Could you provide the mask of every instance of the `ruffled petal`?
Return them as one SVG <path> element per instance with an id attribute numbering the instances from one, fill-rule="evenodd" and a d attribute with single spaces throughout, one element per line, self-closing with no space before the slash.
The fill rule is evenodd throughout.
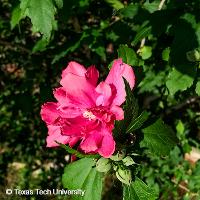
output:
<path id="1" fill-rule="evenodd" d="M 92 85 L 96 86 L 97 84 L 98 79 L 99 75 L 99 73 L 97 69 L 96 70 L 95 66 L 91 66 L 87 69 L 87 73 L 86 71 L 85 75 L 87 79 L 88 80 L 89 80 Z"/>
<path id="2" fill-rule="evenodd" d="M 120 59 L 114 60 L 112 67 L 105 81 L 105 82 L 109 84 L 113 84 L 116 88 L 117 89 L 117 93 L 116 97 L 113 101 L 113 105 L 118 105 L 120 106 L 125 100 L 126 94 L 124 82 L 122 77 L 123 77 L 128 81 L 131 88 L 131 89 L 134 87 L 135 83 L 135 76 L 132 67 L 122 62 L 122 61 L 121 57 Z"/>
<path id="3" fill-rule="evenodd" d="M 54 96 L 59 103 L 60 104 L 65 105 L 69 103 L 67 97 L 66 96 L 66 92 L 63 87 L 58 87 L 60 88 L 56 88 L 53 92 Z"/>
<path id="4" fill-rule="evenodd" d="M 110 87 L 112 86 L 108 84 L 102 81 L 102 82 L 99 83 L 95 90 L 96 92 L 100 94 L 97 98 L 96 100 L 96 104 L 97 106 L 101 105 L 103 106 L 107 106 L 111 104 L 116 95 L 116 90 L 112 90 L 115 88 Z"/>
<path id="5" fill-rule="evenodd" d="M 61 134 L 61 131 L 59 126 L 49 125 L 48 126 L 48 132 L 49 136 L 48 134 L 46 141 L 47 143 L 47 147 L 55 147 L 60 145 L 55 142 L 56 141 L 60 143 L 65 144 L 67 144 L 68 143 L 70 138 L 69 136 L 65 136 Z"/>
<path id="6" fill-rule="evenodd" d="M 69 62 L 68 66 L 62 71 L 62 79 L 69 73 L 71 73 L 78 76 L 85 76 L 86 70 L 84 67 L 85 66 L 83 66 L 78 63 L 74 61 L 70 61 L 72 62 Z"/>
<path id="7" fill-rule="evenodd" d="M 57 103 L 52 102 L 48 102 L 46 103 L 42 106 L 40 114 L 41 114 L 42 120 L 46 122 L 47 124 L 51 124 L 54 123 L 59 116 L 59 113 L 57 109 L 58 106 Z"/>
<path id="8" fill-rule="evenodd" d="M 96 131 L 95 131 L 91 133 L 87 138 L 82 141 L 80 145 L 80 149 L 84 151 L 85 153 L 96 152 L 99 147 L 99 146 L 101 143 L 102 139 L 102 135 L 101 135 Z"/>
<path id="9" fill-rule="evenodd" d="M 107 158 L 111 157 L 115 150 L 115 142 L 112 135 L 108 132 L 108 134 L 104 135 L 103 139 L 102 140 L 101 147 L 98 149 L 98 153 L 102 156 L 106 158 Z"/>
<path id="10" fill-rule="evenodd" d="M 66 92 L 68 98 L 71 98 L 72 102 L 71 100 L 72 105 L 74 100 L 74 103 L 77 102 L 81 103 L 80 106 L 82 105 L 87 107 L 91 107 L 95 105 L 95 99 L 97 95 L 96 91 L 95 93 L 95 87 L 85 78 L 87 77 L 80 77 L 76 75 L 69 73 L 60 81 L 61 84 L 64 88 Z"/>
<path id="11" fill-rule="evenodd" d="M 111 106 L 110 110 L 115 116 L 117 121 L 118 120 L 123 120 L 124 118 L 124 112 L 122 108 L 118 106 L 113 105 L 114 106 Z"/>

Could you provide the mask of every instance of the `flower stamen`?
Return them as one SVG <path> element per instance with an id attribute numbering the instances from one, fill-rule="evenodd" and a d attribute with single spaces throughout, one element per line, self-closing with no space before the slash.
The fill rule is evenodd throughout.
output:
<path id="1" fill-rule="evenodd" d="M 90 111 L 86 111 L 83 113 L 83 117 L 89 119 L 90 121 L 96 119 L 96 116 Z"/>

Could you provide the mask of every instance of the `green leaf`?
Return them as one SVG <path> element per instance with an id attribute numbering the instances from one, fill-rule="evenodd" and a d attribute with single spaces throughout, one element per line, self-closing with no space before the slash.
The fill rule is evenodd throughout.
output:
<path id="1" fill-rule="evenodd" d="M 169 47 L 165 49 L 164 49 L 162 53 L 162 59 L 165 61 L 169 61 L 170 48 Z"/>
<path id="2" fill-rule="evenodd" d="M 124 120 L 116 121 L 115 124 L 114 135 L 117 136 L 123 137 L 127 136 L 124 134 L 126 131 L 127 126 L 130 124 L 131 120 L 132 120 L 137 117 L 138 113 L 138 109 L 139 109 L 137 100 L 136 99 L 134 96 L 129 84 L 126 79 L 123 78 L 125 84 L 126 96 L 126 102 L 124 106 L 123 105 L 124 115 Z"/>
<path id="3" fill-rule="evenodd" d="M 120 13 L 123 17 L 132 19 L 135 15 L 136 17 L 136 13 L 137 15 L 139 10 L 139 5 L 137 4 L 131 4 L 129 5 L 124 8 L 120 10 Z"/>
<path id="4" fill-rule="evenodd" d="M 45 39 L 48 40 L 50 39 L 51 33 L 54 27 L 55 21 L 54 17 L 55 13 L 56 10 L 52 1 L 53 0 L 21 0 L 20 7 L 24 16 L 28 16 L 31 20 L 33 27 L 33 32 L 39 32 L 43 34 Z"/>
<path id="5" fill-rule="evenodd" d="M 196 92 L 200 97 L 200 81 L 198 81 L 196 85 L 195 93 Z"/>
<path id="6" fill-rule="evenodd" d="M 138 59 L 136 54 L 134 50 L 130 48 L 126 45 L 120 45 L 118 51 L 118 57 L 121 58 L 122 58 L 123 62 L 129 64 L 127 65 L 137 66 L 138 64 Z"/>
<path id="7" fill-rule="evenodd" d="M 13 9 L 10 23 L 11 25 L 11 29 L 13 29 L 19 22 L 22 18 L 20 6 L 19 5 L 17 6 Z"/>
<path id="8" fill-rule="evenodd" d="M 131 44 L 132 45 L 134 46 L 137 45 L 138 42 L 142 40 L 142 39 L 146 37 L 151 33 L 152 27 L 148 24 L 146 25 L 145 25 L 139 30 L 134 38 L 134 39 Z"/>
<path id="9" fill-rule="evenodd" d="M 97 172 L 95 168 L 94 169 L 95 163 L 94 159 L 90 158 L 84 158 L 69 164 L 65 167 L 63 176 L 62 177 L 62 181 L 64 188 L 71 189 L 69 190 L 78 189 L 85 190 L 85 194 L 83 197 L 74 195 L 71 197 L 76 200 L 101 200 L 102 184 L 102 178 L 101 173 Z"/>
<path id="10" fill-rule="evenodd" d="M 158 119 L 158 120 L 149 126 L 141 130 L 144 133 L 144 137 L 140 144 L 141 144 L 141 147 L 144 147 L 149 149 L 153 154 L 162 155 L 164 156 L 169 154 L 170 150 L 174 149 L 173 148 L 176 144 L 178 140 L 174 133 L 170 127 L 164 124 L 164 122 L 160 119 Z"/>
<path id="11" fill-rule="evenodd" d="M 143 181 L 136 177 L 135 181 L 131 183 L 131 185 L 130 186 L 126 185 L 123 185 L 123 200 L 153 200 L 157 199 L 157 195 L 156 195 L 155 191 L 148 187 Z"/>
<path id="12" fill-rule="evenodd" d="M 149 114 L 148 116 L 148 113 L 145 111 L 143 112 L 136 118 L 132 120 L 128 127 L 126 132 L 129 133 L 133 132 L 134 130 L 139 129 L 148 118 Z"/>
<path id="13" fill-rule="evenodd" d="M 174 95 L 177 91 L 183 91 L 192 86 L 194 80 L 195 79 L 187 74 L 183 74 L 183 73 L 179 71 L 174 68 L 173 68 L 171 72 L 169 74 L 167 82 L 166 80 L 166 85 L 169 90 L 170 95 Z"/>
<path id="14" fill-rule="evenodd" d="M 38 51 L 42 51 L 46 50 L 46 47 L 48 43 L 48 41 L 42 37 L 34 46 L 32 50 L 33 54 L 34 53 Z"/>
<path id="15" fill-rule="evenodd" d="M 124 8 L 124 5 L 118 0 L 104 0 L 111 5 L 114 9 L 118 10 Z"/>
<path id="16" fill-rule="evenodd" d="M 148 46 L 144 46 L 140 49 L 139 53 L 143 60 L 149 59 L 152 55 L 152 47 Z"/>

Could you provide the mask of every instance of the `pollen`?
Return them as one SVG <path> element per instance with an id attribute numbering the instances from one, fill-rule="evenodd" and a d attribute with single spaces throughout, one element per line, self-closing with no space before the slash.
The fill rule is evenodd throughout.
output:
<path id="1" fill-rule="evenodd" d="M 96 119 L 96 116 L 90 111 L 86 111 L 83 113 L 83 117 L 88 118 L 90 120 Z"/>

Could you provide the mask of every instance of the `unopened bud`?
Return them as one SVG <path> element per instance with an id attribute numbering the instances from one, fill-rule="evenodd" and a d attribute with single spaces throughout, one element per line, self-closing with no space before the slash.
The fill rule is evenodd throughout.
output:
<path id="1" fill-rule="evenodd" d="M 116 154 L 110 157 L 111 160 L 116 161 L 121 161 L 125 156 L 125 151 L 121 151 Z"/>
<path id="2" fill-rule="evenodd" d="M 186 56 L 189 61 L 193 62 L 200 61 L 200 49 L 194 49 L 196 50 L 188 51 L 186 54 Z"/>
<path id="3" fill-rule="evenodd" d="M 130 185 L 132 180 L 131 171 L 127 169 L 123 169 L 119 168 L 116 172 L 116 176 L 121 182 L 125 184 Z"/>
<path id="4" fill-rule="evenodd" d="M 129 166 L 135 164 L 134 160 L 129 156 L 127 156 L 123 159 L 122 160 L 125 166 Z"/>
<path id="5" fill-rule="evenodd" d="M 103 158 L 101 158 L 97 161 L 96 166 L 96 170 L 100 172 L 108 172 L 111 168 L 111 164 L 109 160 L 110 159 Z"/>

